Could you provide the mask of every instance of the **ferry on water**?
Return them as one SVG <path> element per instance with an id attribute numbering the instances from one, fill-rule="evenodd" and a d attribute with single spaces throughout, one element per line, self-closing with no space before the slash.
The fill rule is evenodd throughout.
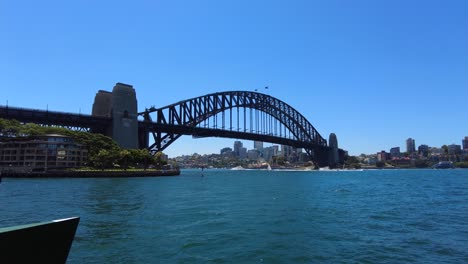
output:
<path id="1" fill-rule="evenodd" d="M 449 161 L 442 161 L 432 166 L 432 168 L 437 169 L 448 169 L 452 168 L 453 169 L 454 167 L 453 162 Z"/>

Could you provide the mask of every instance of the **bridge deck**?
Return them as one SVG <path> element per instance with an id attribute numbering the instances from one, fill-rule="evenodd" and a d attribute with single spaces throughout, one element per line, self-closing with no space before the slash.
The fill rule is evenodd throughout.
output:
<path id="1" fill-rule="evenodd" d="M 92 115 L 81 114 L 62 112 L 43 110 L 4 106 L 0 106 L 0 118 L 13 119 L 23 122 L 28 122 L 46 125 L 55 125 L 68 127 L 72 127 L 96 129 L 101 129 L 109 126 L 111 122 L 111 118 L 91 116 Z"/>

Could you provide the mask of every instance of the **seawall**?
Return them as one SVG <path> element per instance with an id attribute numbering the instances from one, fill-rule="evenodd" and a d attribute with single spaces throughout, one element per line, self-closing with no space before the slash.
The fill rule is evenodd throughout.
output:
<path id="1" fill-rule="evenodd" d="M 33 172 L 24 173 L 26 172 L 3 171 L 0 175 L 4 178 L 114 178 L 121 177 L 119 178 L 132 177 L 151 177 L 172 176 L 176 176 L 180 175 L 180 170 L 157 170 L 135 171 L 114 170 L 114 171 L 105 170 L 75 171 L 68 171 L 64 170 L 62 171 Z"/>

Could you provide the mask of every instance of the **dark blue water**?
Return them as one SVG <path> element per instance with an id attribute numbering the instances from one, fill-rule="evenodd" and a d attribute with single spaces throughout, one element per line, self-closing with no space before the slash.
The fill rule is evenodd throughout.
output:
<path id="1" fill-rule="evenodd" d="M 413 170 L 334 172 L 297 172 L 208 170 L 204 171 L 183 171 L 180 177 L 97 179 L 4 179 L 0 186 L 0 227 L 77 216 L 82 218 L 67 263 L 323 263 L 468 263 L 468 170 Z"/>

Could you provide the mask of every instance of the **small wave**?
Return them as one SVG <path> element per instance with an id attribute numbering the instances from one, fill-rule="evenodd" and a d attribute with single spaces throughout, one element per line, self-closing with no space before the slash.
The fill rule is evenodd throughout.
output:
<path id="1" fill-rule="evenodd" d="M 347 193 L 352 192 L 350 190 L 342 188 L 338 188 L 340 189 L 336 189 L 333 191 L 343 193 Z"/>
<path id="2" fill-rule="evenodd" d="M 182 249 L 188 249 L 196 247 L 203 246 L 204 244 L 205 243 L 195 242 L 189 242 L 191 243 L 184 244 L 182 247 Z"/>

